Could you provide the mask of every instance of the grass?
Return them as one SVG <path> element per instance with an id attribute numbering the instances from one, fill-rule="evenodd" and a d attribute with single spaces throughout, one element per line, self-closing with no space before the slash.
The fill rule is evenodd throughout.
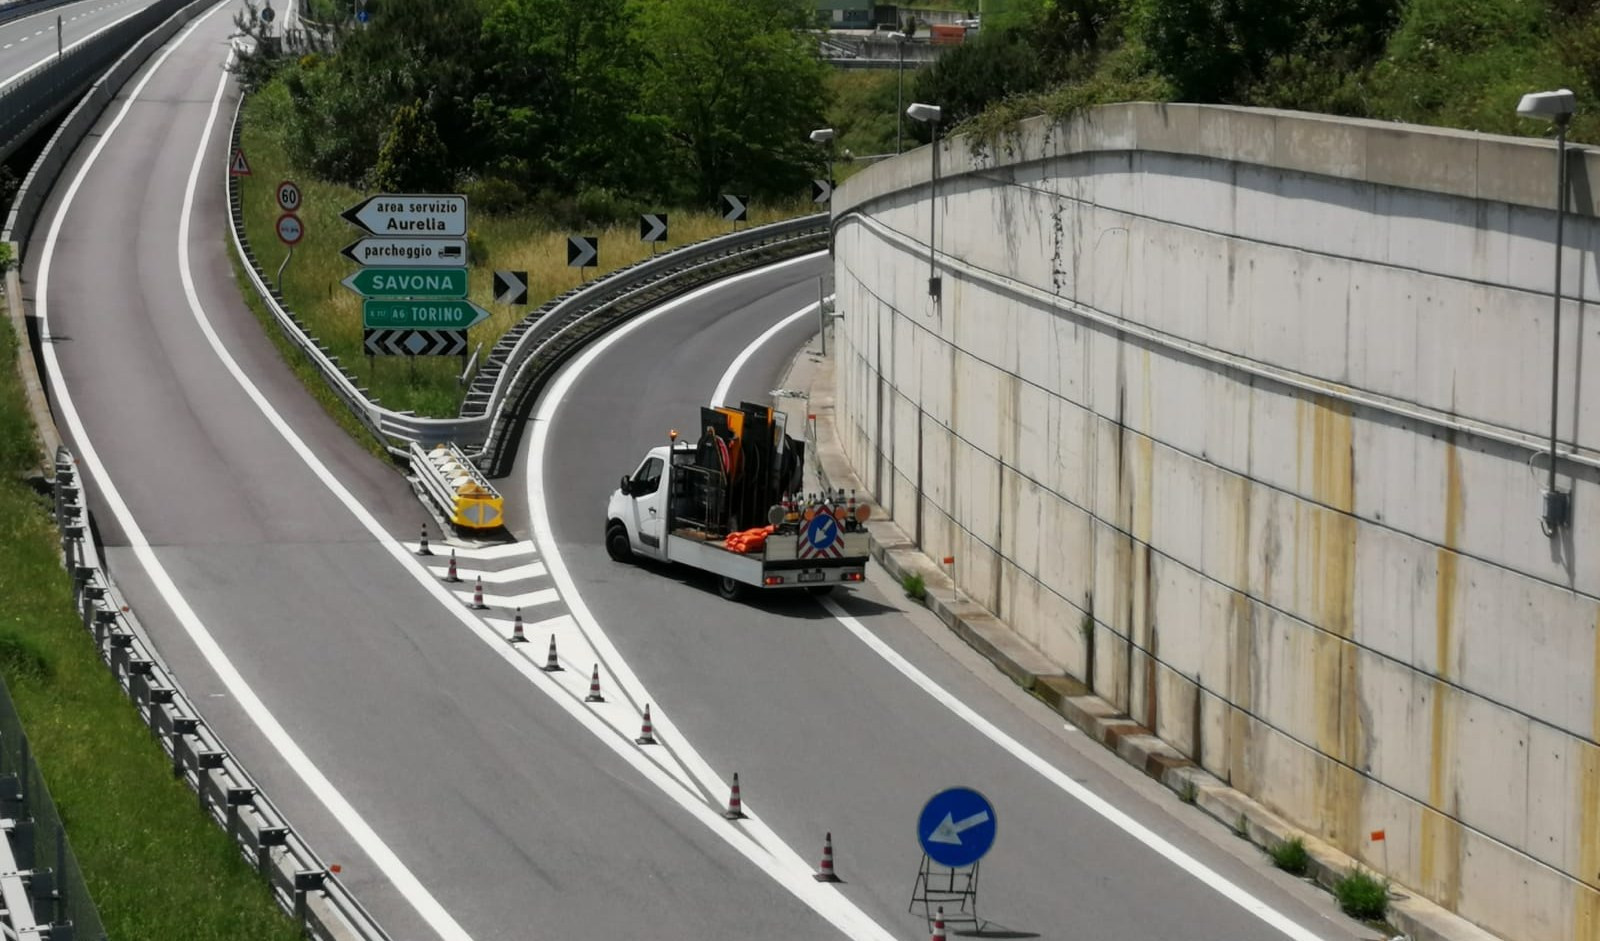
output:
<path id="1" fill-rule="evenodd" d="M 288 304 L 356 379 L 387 407 L 439 418 L 457 415 L 464 390 L 456 380 L 463 364 L 457 357 L 368 358 L 362 349 L 361 298 L 339 283 L 358 268 L 339 253 L 361 233 L 340 218 L 340 213 L 368 195 L 350 187 L 322 182 L 292 171 L 286 150 L 270 129 L 272 109 L 285 105 L 273 97 L 281 94 L 271 87 L 245 104 L 241 142 L 254 173 L 244 179 L 242 192 L 246 232 L 259 263 L 270 278 L 287 254 L 275 236 L 277 182 L 291 177 L 301 185 L 305 238 L 295 249 L 281 286 Z M 585 277 L 640 261 L 651 254 L 650 245 L 639 241 L 637 217 L 579 233 L 554 229 L 531 213 L 494 215 L 480 209 L 470 211 L 469 240 L 474 252 L 468 297 L 493 315 L 469 331 L 469 349 L 481 343 L 485 354 L 505 331 L 544 301 L 579 284 L 579 271 L 566 266 L 567 234 L 598 235 L 600 269 L 587 269 Z M 732 226 L 710 212 L 669 210 L 670 241 L 658 247 L 663 250 L 732 231 Z M 509 307 L 493 303 L 491 289 L 492 270 L 525 270 L 529 276 L 529 307 Z M 786 205 L 752 205 L 748 221 L 752 226 L 814 211 L 808 200 Z"/>
<path id="2" fill-rule="evenodd" d="M 125 941 L 183 938 L 192 941 L 290 941 L 300 936 L 223 832 L 199 811 L 194 794 L 171 774 L 168 758 L 147 730 L 100 659 L 73 606 L 69 578 L 62 567 L 48 501 L 21 480 L 39 457 L 16 368 L 17 342 L 8 319 L 0 320 L 0 577 L 0 666 L 109 937 Z"/>
<path id="3" fill-rule="evenodd" d="M 1268 854 L 1277 868 L 1296 876 L 1304 876 L 1309 868 L 1310 858 L 1302 838 L 1297 836 L 1276 843 L 1268 849 Z"/>
<path id="4" fill-rule="evenodd" d="M 920 601 L 925 598 L 926 594 L 925 580 L 921 574 L 913 572 L 905 575 L 902 580 L 902 586 L 905 593 L 908 597 Z"/>
<path id="5" fill-rule="evenodd" d="M 1333 892 L 1343 912 L 1351 917 L 1366 921 L 1374 922 L 1383 920 L 1387 914 L 1388 902 L 1388 883 L 1357 867 L 1349 872 L 1334 885 Z"/>

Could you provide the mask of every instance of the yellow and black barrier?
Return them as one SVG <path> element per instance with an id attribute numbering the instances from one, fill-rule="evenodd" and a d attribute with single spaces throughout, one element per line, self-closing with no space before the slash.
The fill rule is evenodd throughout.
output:
<path id="1" fill-rule="evenodd" d="M 439 444 L 428 450 L 413 441 L 409 446 L 413 473 L 421 487 L 440 509 L 447 520 L 455 526 L 472 529 L 491 529 L 503 526 L 503 498 L 476 467 L 453 444 Z"/>

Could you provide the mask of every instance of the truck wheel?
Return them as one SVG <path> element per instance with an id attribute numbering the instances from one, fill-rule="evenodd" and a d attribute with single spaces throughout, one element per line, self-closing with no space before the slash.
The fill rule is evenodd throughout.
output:
<path id="1" fill-rule="evenodd" d="M 807 593 L 814 596 L 826 596 L 832 594 L 836 586 L 832 585 L 816 585 L 806 587 Z"/>
<path id="2" fill-rule="evenodd" d="M 723 576 L 718 579 L 718 591 L 720 596 L 726 600 L 733 601 L 737 600 L 742 594 L 743 585 L 735 579 Z"/>
<path id="3" fill-rule="evenodd" d="M 632 562 L 633 555 L 627 532 L 623 525 L 613 524 L 607 528 L 605 545 L 608 554 L 612 560 L 621 563 Z"/>

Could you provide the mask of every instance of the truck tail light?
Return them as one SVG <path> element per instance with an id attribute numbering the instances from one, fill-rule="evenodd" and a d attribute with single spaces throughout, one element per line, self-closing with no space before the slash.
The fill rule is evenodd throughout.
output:
<path id="1" fill-rule="evenodd" d="M 864 573 L 858 572 L 849 572 L 844 575 L 844 580 L 854 582 L 859 582 L 864 580 Z"/>
<path id="2" fill-rule="evenodd" d="M 767 586 L 774 586 L 783 584 L 784 580 L 782 576 L 771 575 L 764 577 L 764 584 Z"/>

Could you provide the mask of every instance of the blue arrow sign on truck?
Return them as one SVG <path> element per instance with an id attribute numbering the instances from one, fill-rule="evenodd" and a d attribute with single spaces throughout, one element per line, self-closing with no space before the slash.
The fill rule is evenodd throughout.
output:
<path id="1" fill-rule="evenodd" d="M 918 838 L 927 856 L 934 862 L 952 869 L 971 865 L 983 857 L 993 845 L 996 835 L 996 815 L 993 807 L 983 795 L 971 789 L 958 787 L 943 791 L 929 800 L 922 811 L 918 822 Z"/>

